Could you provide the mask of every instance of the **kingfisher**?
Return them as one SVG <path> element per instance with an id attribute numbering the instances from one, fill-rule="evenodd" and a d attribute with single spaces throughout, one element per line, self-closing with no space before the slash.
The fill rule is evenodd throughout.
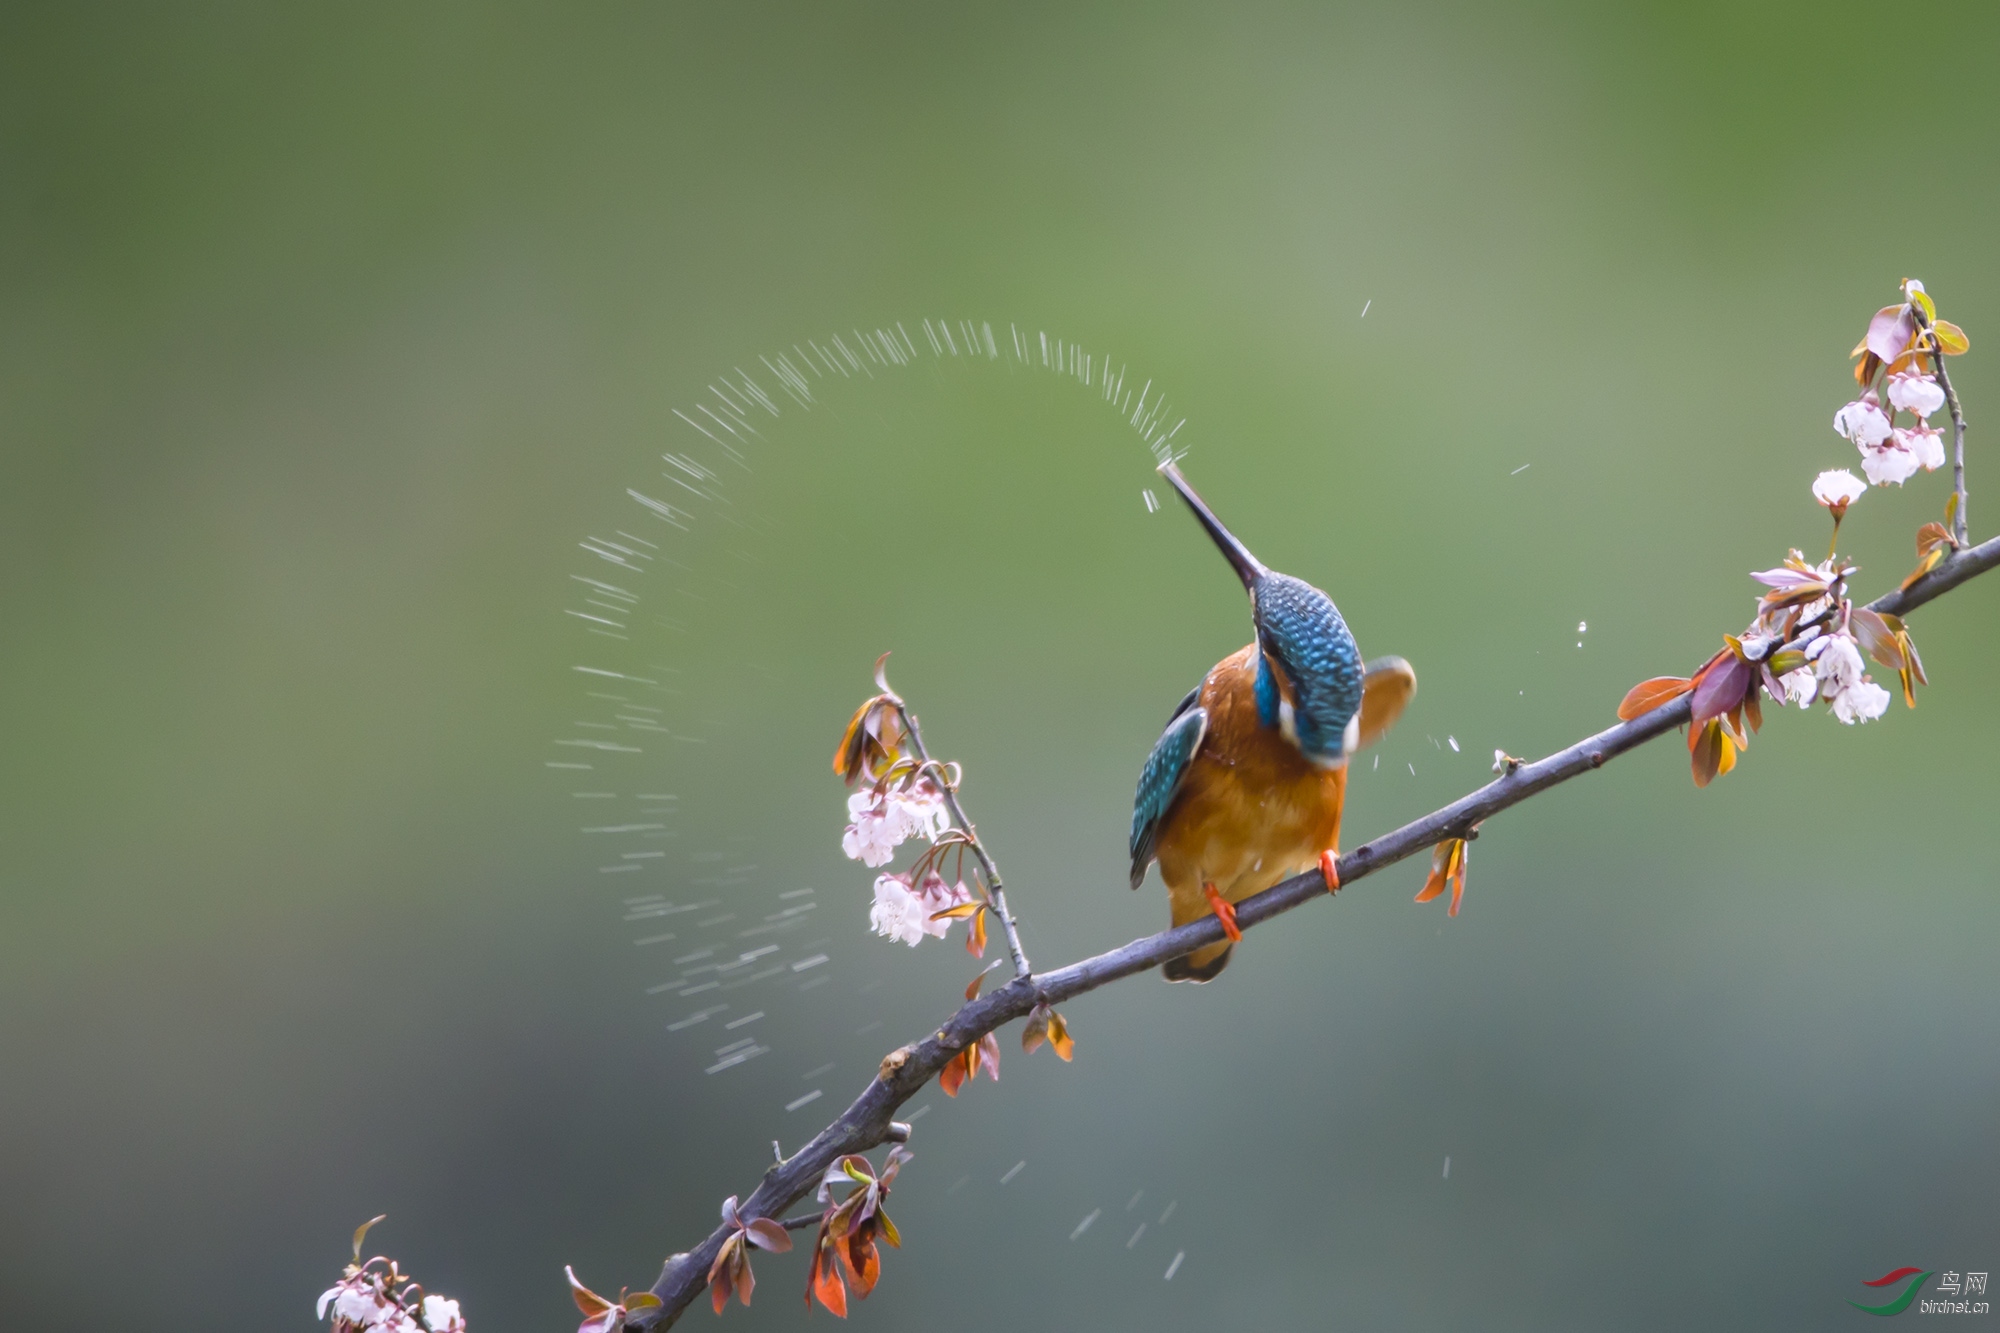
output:
<path id="1" fill-rule="evenodd" d="M 1250 597 L 1255 639 L 1219 662 L 1179 704 L 1143 766 L 1136 793 L 1130 838 L 1130 882 L 1137 890 L 1155 859 L 1168 890 L 1175 927 L 1213 913 L 1228 938 L 1165 963 L 1162 973 L 1168 981 L 1207 982 L 1222 972 L 1240 935 L 1234 905 L 1317 863 L 1329 892 L 1338 891 L 1338 845 L 1349 761 L 1388 731 L 1415 693 L 1416 676 L 1408 661 L 1391 656 L 1364 663 L 1353 636 L 1330 597 L 1309 582 L 1268 569 L 1225 527 L 1169 459 L 1159 468 L 1227 559 Z"/>

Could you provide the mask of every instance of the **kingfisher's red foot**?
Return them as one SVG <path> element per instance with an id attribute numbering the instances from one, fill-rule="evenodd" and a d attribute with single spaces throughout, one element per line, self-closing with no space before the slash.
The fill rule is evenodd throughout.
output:
<path id="1" fill-rule="evenodd" d="M 1226 900 L 1212 884 L 1204 884 L 1203 891 L 1208 900 L 1212 912 L 1222 925 L 1225 934 L 1231 942 L 1241 942 L 1242 934 L 1236 920 L 1236 912 L 1234 906 Z"/>
<path id="2" fill-rule="evenodd" d="M 1338 870 L 1338 849 L 1329 849 L 1321 853 L 1319 860 L 1319 867 L 1329 894 L 1337 893 L 1341 886 Z"/>

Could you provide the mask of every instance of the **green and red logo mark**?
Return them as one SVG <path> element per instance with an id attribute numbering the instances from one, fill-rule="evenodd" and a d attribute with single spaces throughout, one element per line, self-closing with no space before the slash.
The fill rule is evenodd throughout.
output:
<path id="1" fill-rule="evenodd" d="M 1891 1316 L 1900 1314 L 1913 1303 L 1925 1282 L 1936 1270 L 1922 1270 L 1910 1265 L 1890 1272 L 1879 1278 L 1863 1283 L 1868 1287 L 1885 1288 L 1909 1279 L 1908 1284 L 1899 1295 L 1885 1304 L 1877 1306 L 1865 1305 L 1851 1300 L 1847 1302 L 1858 1310 L 1872 1315 Z"/>
<path id="2" fill-rule="evenodd" d="M 1919 1313 L 1929 1314 L 1990 1314 L 1990 1303 L 1969 1298 L 1986 1295 L 1989 1276 L 1988 1272 L 1967 1272 L 1962 1274 L 1956 1270 L 1924 1270 L 1909 1265 L 1892 1271 L 1879 1278 L 1864 1283 L 1867 1287 L 1888 1288 L 1906 1282 L 1899 1295 L 1879 1306 L 1847 1301 L 1857 1310 L 1875 1316 L 1900 1315 L 1916 1301 L 1928 1279 L 1937 1276 L 1936 1299 L 1924 1299 L 1918 1306 Z"/>

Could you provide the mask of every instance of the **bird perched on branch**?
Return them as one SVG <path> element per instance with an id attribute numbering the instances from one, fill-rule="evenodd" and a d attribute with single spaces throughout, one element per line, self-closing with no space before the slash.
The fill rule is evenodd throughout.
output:
<path id="1" fill-rule="evenodd" d="M 1223 525 L 1169 460 L 1160 468 L 1234 568 L 1250 597 L 1256 640 L 1219 662 L 1181 702 L 1146 760 L 1137 788 L 1130 838 L 1131 886 L 1138 889 L 1151 862 L 1158 859 L 1176 927 L 1213 913 L 1229 938 L 1164 964 L 1166 980 L 1206 982 L 1222 972 L 1240 935 L 1233 905 L 1317 863 L 1330 892 L 1337 891 L 1338 842 L 1349 760 L 1388 731 L 1416 691 L 1415 672 L 1402 658 L 1386 657 L 1364 664 L 1351 633 L 1328 595 L 1302 580 L 1269 570 Z"/>

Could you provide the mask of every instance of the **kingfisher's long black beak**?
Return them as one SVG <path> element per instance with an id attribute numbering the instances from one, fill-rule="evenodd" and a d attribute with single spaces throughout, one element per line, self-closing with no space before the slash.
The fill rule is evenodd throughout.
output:
<path id="1" fill-rule="evenodd" d="M 1170 460 L 1161 464 L 1158 470 L 1173 486 L 1192 511 L 1235 570 L 1247 591 L 1252 590 L 1257 580 L 1269 572 L 1220 521 L 1187 482 L 1174 462 Z"/>

